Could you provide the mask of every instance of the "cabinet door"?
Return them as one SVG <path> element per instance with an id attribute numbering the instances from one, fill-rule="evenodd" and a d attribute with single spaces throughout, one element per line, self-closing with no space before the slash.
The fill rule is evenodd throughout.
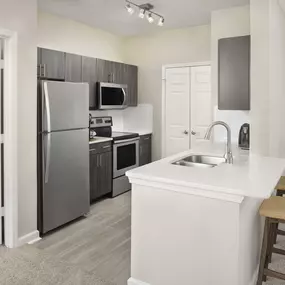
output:
<path id="1" fill-rule="evenodd" d="M 65 56 L 64 52 L 63 52 L 41 48 L 40 47 L 40 52 L 38 53 L 39 57 L 39 62 L 42 68 L 41 67 L 40 77 L 42 78 L 60 80 L 64 80 L 65 78 L 64 65 L 65 67 Z"/>
<path id="2" fill-rule="evenodd" d="M 127 80 L 128 90 L 129 106 L 137 106 L 138 102 L 138 66 L 128 65 L 126 74 L 127 76 Z"/>
<path id="3" fill-rule="evenodd" d="M 112 152 L 106 152 L 100 154 L 100 167 L 99 184 L 99 188 L 100 196 L 107 195 L 105 194 L 111 193 L 112 189 Z"/>
<path id="4" fill-rule="evenodd" d="M 96 71 L 97 62 L 95 58 L 83 57 L 82 58 L 82 81 L 88 83 L 89 83 L 89 109 L 92 110 L 96 110 L 97 108 L 97 100 L 96 91 L 97 75 L 97 69 Z"/>
<path id="5" fill-rule="evenodd" d="M 113 67 L 112 71 L 113 75 L 112 73 L 113 82 L 119 84 L 127 84 L 126 80 L 125 79 L 125 74 L 127 71 L 126 65 L 122 63 L 117 62 L 113 62 L 112 67 Z"/>
<path id="6" fill-rule="evenodd" d="M 219 53 L 218 88 L 218 108 L 221 110 L 250 110 L 250 36 L 244 36 L 238 37 L 219 39 Z"/>
<path id="7" fill-rule="evenodd" d="M 151 136 L 142 136 L 140 140 L 140 158 L 139 165 L 142 166 L 148 164 L 152 162 L 151 147 L 152 147 L 151 142 Z"/>
<path id="8" fill-rule="evenodd" d="M 94 154 L 93 155 L 92 150 L 90 150 L 90 201 L 92 201 L 100 197 L 99 181 L 100 171 L 99 164 L 100 154 Z"/>
<path id="9" fill-rule="evenodd" d="M 110 61 L 99 59 L 97 59 L 97 76 L 98 82 L 113 82 L 113 78 L 112 76 L 114 63 Z"/>
<path id="10" fill-rule="evenodd" d="M 67 53 L 66 55 L 65 64 L 65 81 L 70 82 L 82 82 L 82 56 Z"/>

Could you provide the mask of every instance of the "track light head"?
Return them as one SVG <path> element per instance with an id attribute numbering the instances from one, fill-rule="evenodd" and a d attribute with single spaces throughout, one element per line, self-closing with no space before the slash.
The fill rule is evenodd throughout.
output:
<path id="1" fill-rule="evenodd" d="M 164 18 L 162 17 L 161 16 L 158 22 L 158 26 L 161 26 L 161 28 L 164 24 Z"/>
<path id="2" fill-rule="evenodd" d="M 143 19 L 145 16 L 146 11 L 144 9 L 140 9 L 139 16 L 139 17 Z"/>
<path id="3" fill-rule="evenodd" d="M 152 13 L 151 12 L 147 15 L 147 19 L 149 23 L 153 23 L 154 22 L 154 18 L 152 17 Z"/>
<path id="4" fill-rule="evenodd" d="M 134 12 L 133 6 L 132 8 L 130 4 L 131 3 L 127 3 L 126 5 L 126 9 L 131 16 Z"/>

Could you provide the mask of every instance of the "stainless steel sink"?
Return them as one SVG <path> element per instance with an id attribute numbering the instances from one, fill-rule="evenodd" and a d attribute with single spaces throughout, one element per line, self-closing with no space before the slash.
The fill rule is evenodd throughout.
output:
<path id="1" fill-rule="evenodd" d="M 191 155 L 191 156 L 181 159 L 172 163 L 172 164 L 177 165 L 179 165 L 189 167 L 207 168 L 211 168 L 216 166 L 222 163 L 226 163 L 226 159 L 222 157 L 209 156 L 203 155 Z"/>

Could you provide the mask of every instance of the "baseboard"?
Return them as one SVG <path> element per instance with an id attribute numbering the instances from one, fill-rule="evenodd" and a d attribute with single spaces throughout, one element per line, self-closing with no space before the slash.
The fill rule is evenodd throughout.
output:
<path id="1" fill-rule="evenodd" d="M 131 277 L 131 278 L 128 279 L 128 285 L 151 285 L 149 283 L 143 282 L 139 280 L 135 279 Z"/>
<path id="2" fill-rule="evenodd" d="M 39 235 L 39 231 L 36 231 L 32 232 L 19 238 L 18 241 L 17 246 L 21 246 L 25 244 L 32 244 L 40 240 L 41 239 Z"/>

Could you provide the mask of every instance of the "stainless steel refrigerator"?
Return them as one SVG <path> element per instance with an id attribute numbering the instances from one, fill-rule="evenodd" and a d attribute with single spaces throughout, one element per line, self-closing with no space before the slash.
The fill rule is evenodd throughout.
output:
<path id="1" fill-rule="evenodd" d="M 39 229 L 42 234 L 46 233 L 79 217 L 89 212 L 90 207 L 89 168 L 89 88 L 88 84 L 82 83 L 72 83 L 49 81 L 40 81 L 38 93 L 39 97 L 38 104 L 38 180 L 38 225 Z"/>

